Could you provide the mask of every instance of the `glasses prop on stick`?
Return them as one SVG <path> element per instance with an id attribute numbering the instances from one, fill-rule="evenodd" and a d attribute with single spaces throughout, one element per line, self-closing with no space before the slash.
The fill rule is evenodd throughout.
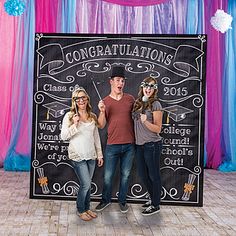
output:
<path id="1" fill-rule="evenodd" d="M 76 102 L 77 101 L 77 97 L 74 97 L 73 99 L 75 107 L 76 114 L 79 116 L 79 114 Z"/>

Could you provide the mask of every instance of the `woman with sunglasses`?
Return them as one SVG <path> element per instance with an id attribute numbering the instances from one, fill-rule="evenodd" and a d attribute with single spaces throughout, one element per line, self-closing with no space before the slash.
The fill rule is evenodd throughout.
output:
<path id="1" fill-rule="evenodd" d="M 157 99 L 157 83 L 155 79 L 151 77 L 146 77 L 141 83 L 139 92 L 138 97 L 135 102 L 133 110 L 132 115 L 134 122 L 135 139 L 136 147 L 136 156 L 139 174 L 150 196 L 150 200 L 142 206 L 145 209 L 142 212 L 143 215 L 150 215 L 160 212 L 160 206 L 161 191 L 162 185 L 161 186 L 160 166 L 160 158 L 162 147 L 162 138 L 160 134 L 162 127 L 162 107 L 160 103 Z"/>
<path id="2" fill-rule="evenodd" d="M 95 163 L 97 159 L 99 168 L 103 165 L 103 157 L 100 138 L 99 136 L 97 119 L 96 115 L 92 112 L 92 108 L 90 104 L 90 98 L 84 88 L 80 87 L 72 93 L 72 103 L 70 111 L 66 113 L 63 119 L 61 132 L 61 136 L 62 140 L 69 140 L 68 152 L 68 156 L 70 160 L 74 170 L 78 178 L 80 183 L 80 187 L 78 193 L 76 202 L 78 214 L 81 219 L 85 221 L 89 221 L 97 217 L 96 213 L 90 210 L 90 203 L 91 183 L 95 168 Z"/>

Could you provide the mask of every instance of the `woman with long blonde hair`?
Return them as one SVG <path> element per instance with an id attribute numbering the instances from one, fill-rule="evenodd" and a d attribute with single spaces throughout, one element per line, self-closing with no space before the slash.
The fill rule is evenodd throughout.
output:
<path id="1" fill-rule="evenodd" d="M 90 102 L 90 98 L 84 88 L 80 87 L 72 93 L 72 103 L 70 111 L 66 113 L 63 119 L 61 132 L 61 136 L 62 140 L 69 140 L 68 153 L 68 157 L 78 178 L 80 183 L 80 187 L 78 193 L 76 203 L 78 214 L 81 219 L 85 221 L 89 221 L 97 217 L 96 213 L 90 210 L 90 201 L 91 183 L 95 168 L 95 163 L 97 159 L 99 167 L 103 165 L 103 157 L 100 138 L 99 136 L 97 124 L 97 119 L 96 115 L 92 112 L 92 108 Z"/>

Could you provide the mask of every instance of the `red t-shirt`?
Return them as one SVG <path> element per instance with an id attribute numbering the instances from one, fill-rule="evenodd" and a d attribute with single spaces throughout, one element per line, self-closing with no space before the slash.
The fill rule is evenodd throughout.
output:
<path id="1" fill-rule="evenodd" d="M 133 121 L 131 115 L 134 102 L 134 98 L 132 95 L 128 94 L 123 94 L 122 98 L 118 101 L 109 96 L 105 97 L 103 100 L 105 104 L 106 108 L 106 118 L 108 126 L 108 137 L 107 144 L 119 144 L 134 143 L 134 134 Z"/>

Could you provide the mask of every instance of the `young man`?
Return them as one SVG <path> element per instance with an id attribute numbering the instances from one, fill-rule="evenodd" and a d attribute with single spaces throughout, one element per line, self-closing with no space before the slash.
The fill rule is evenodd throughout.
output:
<path id="1" fill-rule="evenodd" d="M 118 66 L 113 68 L 110 80 L 111 91 L 109 95 L 104 98 L 98 105 L 100 112 L 98 119 L 99 127 L 103 128 L 107 124 L 108 139 L 105 152 L 104 179 L 102 198 L 101 202 L 97 205 L 96 210 L 101 211 L 111 203 L 112 187 L 113 179 L 118 162 L 120 161 L 120 179 L 118 199 L 121 212 L 125 214 L 128 210 L 128 206 L 126 202 L 126 197 L 129 184 L 129 178 L 133 162 L 134 154 L 134 136 L 133 123 L 131 115 L 134 102 L 134 97 L 131 95 L 123 92 L 123 90 L 125 83 L 124 67 Z"/>

